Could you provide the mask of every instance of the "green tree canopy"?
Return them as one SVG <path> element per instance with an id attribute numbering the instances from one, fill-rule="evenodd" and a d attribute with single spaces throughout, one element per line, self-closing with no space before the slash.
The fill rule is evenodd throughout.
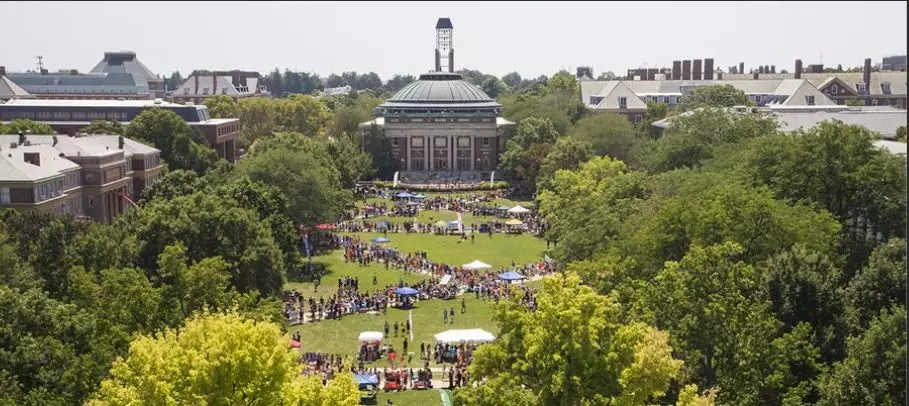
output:
<path id="1" fill-rule="evenodd" d="M 684 96 L 678 106 L 679 111 L 689 111 L 704 107 L 720 108 L 738 106 L 749 106 L 753 105 L 744 91 L 737 89 L 731 85 L 726 84 L 722 85 L 713 85 L 695 89 L 688 94 Z"/>
<path id="2" fill-rule="evenodd" d="M 217 155 L 202 135 L 192 128 L 175 113 L 171 111 L 159 108 L 150 108 L 145 110 L 133 119 L 127 128 L 126 135 L 131 139 L 152 145 L 161 151 L 161 157 L 166 163 L 169 169 L 185 169 L 192 170 L 200 174 L 204 173 L 218 160 Z"/>
<path id="3" fill-rule="evenodd" d="M 501 156 L 499 166 L 508 175 L 535 185 L 543 161 L 549 153 L 559 135 L 549 120 L 540 118 L 531 117 L 521 121 L 518 126 L 517 135 L 507 141 L 505 152 Z"/>
<path id="4" fill-rule="evenodd" d="M 217 96 L 205 99 L 204 104 L 208 107 L 209 115 L 213 118 L 236 118 L 241 114 L 239 113 L 240 109 L 237 100 L 229 96 L 223 95 L 217 95 Z"/>
<path id="5" fill-rule="evenodd" d="M 117 121 L 93 120 L 89 126 L 85 127 L 80 130 L 83 133 L 90 134 L 113 135 L 126 135 L 126 128 Z"/>
<path id="6" fill-rule="evenodd" d="M 601 156 L 606 155 L 622 161 L 629 161 L 630 151 L 634 142 L 635 132 L 634 128 L 625 117 L 610 113 L 604 113 L 585 117 L 579 120 L 568 134 L 571 137 L 589 144 L 593 154 Z"/>

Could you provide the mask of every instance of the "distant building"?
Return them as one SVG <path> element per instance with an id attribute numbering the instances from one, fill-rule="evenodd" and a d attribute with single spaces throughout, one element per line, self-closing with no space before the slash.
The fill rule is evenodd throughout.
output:
<path id="1" fill-rule="evenodd" d="M 750 80 L 759 81 L 770 80 L 803 79 L 808 80 L 822 93 L 838 104 L 845 104 L 849 102 L 860 102 L 867 106 L 893 106 L 905 110 L 907 106 L 907 71 L 888 71 L 874 72 L 870 59 L 865 59 L 862 72 L 818 73 L 802 70 L 802 60 L 795 60 L 795 69 L 793 73 L 761 74 L 734 74 L 724 75 L 723 79 L 734 81 Z"/>
<path id="2" fill-rule="evenodd" d="M 272 95 L 267 89 L 261 76 L 258 72 L 234 71 L 216 71 L 209 75 L 193 74 L 179 87 L 170 93 L 170 100 L 176 102 L 193 102 L 201 105 L 205 99 L 221 95 L 228 96 L 235 99 L 251 97 L 268 97 Z"/>
<path id="3" fill-rule="evenodd" d="M 97 222 L 108 223 L 130 208 L 143 190 L 156 182 L 163 174 L 159 150 L 123 137 L 103 135 L 76 138 L 63 135 L 0 135 L 0 209 L 11 208 L 26 210 L 42 210 L 92 218 Z"/>
<path id="4" fill-rule="evenodd" d="M 12 99 L 29 98 L 34 98 L 34 96 L 30 94 L 8 78 L 6 76 L 5 67 L 0 66 L 0 103 L 2 103 Z"/>
<path id="5" fill-rule="evenodd" d="M 58 133 L 75 134 L 95 120 L 117 121 L 126 126 L 146 108 L 163 108 L 174 112 L 192 127 L 198 129 L 205 137 L 221 158 L 233 163 L 236 159 L 235 142 L 239 134 L 239 118 L 212 119 L 205 105 L 181 105 L 154 99 L 156 100 L 129 100 L 125 101 L 109 100 L 12 100 L 4 104 L 0 104 L 0 121 L 8 122 L 18 118 L 36 121 L 48 124 Z"/>
<path id="6" fill-rule="evenodd" d="M 393 155 L 399 170 L 414 178 L 441 175 L 463 179 L 477 179 L 495 170 L 498 164 L 498 155 L 504 148 L 503 130 L 515 124 L 501 117 L 503 107 L 477 86 L 465 81 L 460 74 L 454 73 L 453 50 L 452 46 L 453 26 L 448 18 L 440 18 L 436 26 L 436 44 L 435 72 L 420 75 L 419 79 L 403 88 L 376 109 L 377 119 L 359 125 L 364 137 L 373 125 L 381 129 L 383 136 L 390 140 Z"/>
<path id="7" fill-rule="evenodd" d="M 50 73 L 45 69 L 39 72 L 5 72 L 8 79 L 36 98 L 47 99 L 106 99 L 110 100 L 127 99 L 153 99 L 157 97 L 164 97 L 164 82 L 137 59 L 135 52 L 106 52 L 103 59 L 88 73 L 81 73 L 76 70 L 71 70 L 66 72 Z"/>
<path id="8" fill-rule="evenodd" d="M 771 105 L 796 106 L 835 105 L 832 101 L 806 80 L 764 80 L 760 81 L 742 80 L 733 81 L 727 80 L 618 80 L 614 81 L 580 81 L 582 100 L 588 108 L 596 112 L 611 112 L 626 116 L 632 122 L 641 123 L 648 102 L 662 103 L 672 107 L 678 105 L 684 97 L 694 90 L 703 87 L 728 84 L 746 93 L 751 101 L 760 106 Z"/>
<path id="9" fill-rule="evenodd" d="M 346 95 L 352 92 L 353 90 L 352 86 L 347 85 L 345 86 L 330 88 L 325 88 L 322 92 L 322 94 L 327 96 L 342 95 Z"/>
<path id="10" fill-rule="evenodd" d="M 826 120 L 838 120 L 847 124 L 858 125 L 880 134 L 883 139 L 892 141 L 896 136 L 896 131 L 899 127 L 907 125 L 907 117 L 905 111 L 891 107 L 853 107 L 834 105 L 830 106 L 801 107 L 779 106 L 761 108 L 751 107 L 739 107 L 728 109 L 743 114 L 754 112 L 768 113 L 776 117 L 780 131 L 789 132 L 809 129 Z M 652 123 L 654 136 L 660 137 L 664 135 L 666 130 L 678 116 L 673 116 Z M 693 114 L 692 112 L 685 112 L 681 116 Z"/>

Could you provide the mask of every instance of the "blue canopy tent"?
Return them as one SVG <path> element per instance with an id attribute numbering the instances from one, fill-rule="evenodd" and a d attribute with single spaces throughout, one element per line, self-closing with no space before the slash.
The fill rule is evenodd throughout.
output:
<path id="1" fill-rule="evenodd" d="M 419 291 L 415 289 L 408 287 L 403 287 L 395 290 L 395 293 L 402 296 L 411 296 L 419 294 Z"/>
<path id="2" fill-rule="evenodd" d="M 414 195 L 413 198 L 419 199 L 423 199 L 427 197 L 426 196 L 421 194 L 416 194 L 418 195 Z"/>
<path id="3" fill-rule="evenodd" d="M 499 275 L 499 279 L 510 281 L 525 279 L 525 276 L 513 271 L 509 271 Z"/>
<path id="4" fill-rule="evenodd" d="M 405 199 L 414 197 L 415 196 L 411 194 L 406 192 L 403 192 L 396 195 L 397 198 L 403 198 Z"/>
<path id="5" fill-rule="evenodd" d="M 373 238 L 371 241 L 374 243 L 387 243 L 391 241 L 387 238 L 383 237 L 376 237 L 378 238 Z"/>

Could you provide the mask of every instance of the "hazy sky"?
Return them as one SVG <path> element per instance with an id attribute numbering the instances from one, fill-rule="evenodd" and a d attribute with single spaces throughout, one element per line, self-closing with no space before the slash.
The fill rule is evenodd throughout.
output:
<path id="1" fill-rule="evenodd" d="M 672 60 L 714 57 L 717 66 L 724 68 L 744 61 L 747 69 L 760 63 L 791 71 L 797 57 L 807 64 L 822 62 L 826 65 L 860 66 L 866 56 L 876 63 L 885 55 L 907 54 L 907 2 L 759 2 L 751 3 L 489 2 L 452 3 L 422 2 L 390 3 L 232 2 L 103 3 L 65 2 L 52 3 L 0 2 L 0 14 L 4 14 L 0 50 L 0 63 L 12 72 L 35 68 L 35 55 L 43 55 L 45 67 L 53 71 L 63 68 L 88 71 L 102 58 L 104 50 L 134 50 L 145 65 L 163 75 L 178 69 L 185 75 L 194 69 L 237 69 L 269 71 L 276 67 L 327 74 L 350 70 L 377 72 L 384 80 L 396 73 L 418 74 L 434 67 L 434 25 L 438 17 L 452 18 L 456 68 L 476 69 L 500 76 L 513 70 L 528 78 L 589 64 L 597 73 L 611 69 L 618 74 L 636 66 L 671 66 Z"/>

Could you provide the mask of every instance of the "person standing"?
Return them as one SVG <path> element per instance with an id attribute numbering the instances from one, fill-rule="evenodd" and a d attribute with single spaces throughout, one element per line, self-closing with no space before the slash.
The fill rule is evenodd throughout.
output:
<path id="1" fill-rule="evenodd" d="M 389 334 L 389 331 L 390 327 L 387 321 L 387 319 L 384 324 L 384 331 L 386 338 Z"/>
<path id="2" fill-rule="evenodd" d="M 399 326 L 397 320 L 394 324 L 393 328 L 394 332 L 394 336 L 397 337 L 398 335 Z"/>
<path id="3" fill-rule="evenodd" d="M 443 324 L 447 324 L 448 322 L 448 314 L 444 308 L 443 310 Z"/>
<path id="4" fill-rule="evenodd" d="M 449 315 L 450 313 L 451 324 L 455 324 L 454 323 L 455 312 L 452 306 L 450 309 Z"/>
<path id="5" fill-rule="evenodd" d="M 448 388 L 451 389 L 452 389 L 454 385 L 454 371 L 453 367 L 450 367 L 448 373 L 449 380 L 449 384 Z"/>
<path id="6" fill-rule="evenodd" d="M 408 340 L 406 336 L 405 335 L 403 342 L 404 355 L 408 353 Z"/>
<path id="7" fill-rule="evenodd" d="M 466 313 L 466 298 L 462 297 L 461 306 L 461 314 Z"/>

